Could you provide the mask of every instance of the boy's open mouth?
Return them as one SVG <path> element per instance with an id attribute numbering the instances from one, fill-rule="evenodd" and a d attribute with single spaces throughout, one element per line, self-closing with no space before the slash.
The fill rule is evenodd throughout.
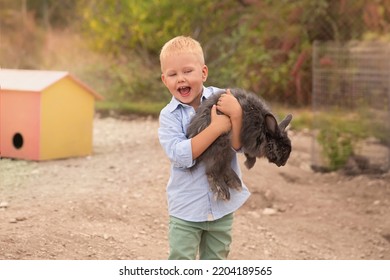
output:
<path id="1" fill-rule="evenodd" d="M 185 97 L 190 95 L 191 89 L 190 87 L 180 87 L 178 88 L 178 92 L 179 92 L 181 96 Z"/>

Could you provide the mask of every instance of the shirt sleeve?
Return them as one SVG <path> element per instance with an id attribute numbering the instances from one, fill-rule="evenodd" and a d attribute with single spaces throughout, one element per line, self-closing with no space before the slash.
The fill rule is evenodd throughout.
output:
<path id="1" fill-rule="evenodd" d="M 178 168 L 188 168 L 192 167 L 195 163 L 192 157 L 192 151 L 191 140 L 186 137 L 182 123 L 180 119 L 173 114 L 167 110 L 162 110 L 159 120 L 160 124 L 158 131 L 159 140 L 161 145 L 163 149 L 174 166 Z"/>

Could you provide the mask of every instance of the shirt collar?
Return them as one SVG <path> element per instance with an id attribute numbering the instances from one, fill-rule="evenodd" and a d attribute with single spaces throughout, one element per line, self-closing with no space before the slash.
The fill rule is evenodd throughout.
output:
<path id="1" fill-rule="evenodd" d="M 186 107 L 190 105 L 188 105 L 181 102 L 174 97 L 173 96 L 168 106 L 169 111 L 172 112 L 178 108 L 180 106 Z M 203 90 L 201 98 L 201 101 L 207 99 L 213 94 L 214 90 L 212 87 L 207 87 L 203 86 Z"/>

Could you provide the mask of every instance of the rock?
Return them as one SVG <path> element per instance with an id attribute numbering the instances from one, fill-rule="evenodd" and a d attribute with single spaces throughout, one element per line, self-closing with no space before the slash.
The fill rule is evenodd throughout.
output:
<path id="1" fill-rule="evenodd" d="M 5 208 L 3 209 L 8 208 L 9 204 L 7 203 L 9 202 L 4 201 L 0 202 L 0 208 Z"/>
<path id="2" fill-rule="evenodd" d="M 299 168 L 305 171 L 310 172 L 312 171 L 312 168 L 310 164 L 306 162 L 302 162 L 299 164 Z"/>
<path id="3" fill-rule="evenodd" d="M 16 223 L 21 222 L 27 220 L 27 218 L 22 216 L 19 217 L 13 218 L 12 217 L 9 221 L 9 223 Z"/>
<path id="4" fill-rule="evenodd" d="M 275 196 L 273 192 L 272 191 L 268 189 L 268 191 L 267 189 L 264 193 L 264 197 L 268 200 L 266 201 L 271 201 L 275 200 Z"/>
<path id="5" fill-rule="evenodd" d="M 262 213 L 264 215 L 269 215 L 269 216 L 277 214 L 277 210 L 276 210 L 272 208 L 265 208 Z"/>
<path id="6" fill-rule="evenodd" d="M 361 174 L 361 170 L 358 164 L 354 158 L 352 157 L 350 157 L 344 167 L 343 170 L 346 175 L 350 175 L 351 176 Z"/>
<path id="7" fill-rule="evenodd" d="M 256 218 L 260 218 L 259 212 L 258 214 L 256 211 L 249 211 L 248 214 L 250 214 L 253 218 L 258 219 Z"/>
<path id="8" fill-rule="evenodd" d="M 384 233 L 386 234 L 382 234 L 382 236 L 386 241 L 390 243 L 390 233 Z"/>
<path id="9" fill-rule="evenodd" d="M 104 241 L 105 240 L 109 241 L 113 241 L 116 239 L 112 236 L 107 234 L 103 234 Z"/>

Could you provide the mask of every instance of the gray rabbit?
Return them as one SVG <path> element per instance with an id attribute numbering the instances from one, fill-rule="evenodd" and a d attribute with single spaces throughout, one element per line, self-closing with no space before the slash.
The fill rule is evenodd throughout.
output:
<path id="1" fill-rule="evenodd" d="M 243 114 L 241 137 L 242 150 L 246 156 L 245 166 L 249 169 L 253 167 L 256 162 L 256 158 L 266 157 L 271 162 L 275 164 L 279 167 L 285 165 L 291 152 L 291 142 L 287 134 L 286 128 L 293 118 L 290 114 L 278 125 L 277 121 L 264 102 L 261 98 L 254 94 L 241 89 L 231 89 L 231 92 L 237 99 L 242 108 Z M 217 199 L 230 200 L 230 195 L 229 188 L 233 188 L 240 191 L 242 187 L 241 181 L 237 175 L 231 167 L 231 161 L 235 153 L 232 149 L 230 141 L 230 135 L 227 133 L 222 135 L 197 159 L 197 163 L 203 161 L 210 186 Z M 200 105 L 190 123 L 187 129 L 187 137 L 192 138 L 206 128 L 211 123 L 211 108 L 225 91 L 221 91 L 211 96 Z"/>

